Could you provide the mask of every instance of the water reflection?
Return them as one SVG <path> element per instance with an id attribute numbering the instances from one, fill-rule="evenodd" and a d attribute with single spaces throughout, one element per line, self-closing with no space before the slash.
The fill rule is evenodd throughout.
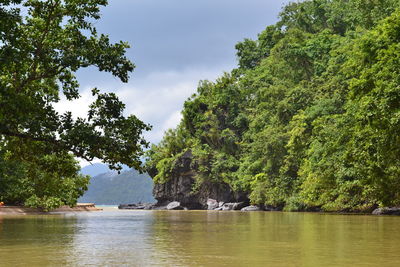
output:
<path id="1" fill-rule="evenodd" d="M 159 251 L 166 252 L 170 266 L 298 266 L 399 266 L 400 246 L 398 242 L 400 235 L 397 229 L 400 218 L 361 216 L 349 216 L 294 213 L 223 213 L 219 212 L 199 213 L 178 212 L 174 213 L 168 212 L 155 214 L 156 218 L 153 231 L 155 244 Z"/>
<path id="2" fill-rule="evenodd" d="M 0 218 L 0 266 L 53 266 L 66 263 L 69 255 L 68 251 L 72 246 L 73 239 L 76 233 L 76 229 L 74 225 L 76 218 L 64 218 L 57 216 L 26 216 L 18 217 Z"/>
<path id="3" fill-rule="evenodd" d="M 178 211 L 171 212 L 155 211 L 109 211 L 105 212 L 52 216 L 35 216 L 14 218 L 0 217 L 0 266 L 154 266 L 385 266 L 400 266 L 400 246 L 399 217 L 346 216 L 299 213 L 273 213 L 259 212 L 251 213 L 229 212 L 206 212 Z"/>

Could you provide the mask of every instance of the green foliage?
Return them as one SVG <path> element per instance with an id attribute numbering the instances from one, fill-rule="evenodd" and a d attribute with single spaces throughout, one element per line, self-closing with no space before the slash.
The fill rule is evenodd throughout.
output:
<path id="1" fill-rule="evenodd" d="M 183 131 L 181 127 L 174 130 L 170 129 L 166 132 L 162 141 L 157 145 L 153 144 L 150 150 L 148 150 L 146 155 L 148 159 L 146 164 L 148 169 L 154 168 L 157 170 L 157 174 L 153 178 L 155 183 L 164 183 L 170 178 L 176 159 L 183 154 L 190 145 L 187 137 L 187 133 Z"/>
<path id="2" fill-rule="evenodd" d="M 24 204 L 49 210 L 63 204 L 68 205 L 76 205 L 76 200 L 87 188 L 88 179 L 77 174 L 78 168 L 73 156 L 80 157 L 90 161 L 97 157 L 114 169 L 120 170 L 123 164 L 142 170 L 141 160 L 147 143 L 142 136 L 142 132 L 151 128 L 133 115 L 127 117 L 123 115 L 125 106 L 114 93 L 101 93 L 96 87 L 91 91 L 96 99 L 89 107 L 87 117 L 74 119 L 70 111 L 60 115 L 55 111 L 54 106 L 62 96 L 71 101 L 79 98 L 79 84 L 74 74 L 80 69 L 92 66 L 101 71 L 108 72 L 126 83 L 135 66 L 125 55 L 128 44 L 124 42 L 112 43 L 107 35 L 99 34 L 94 26 L 100 17 L 100 8 L 107 5 L 107 0 L 51 0 L 47 1 L 35 0 L 9 0 L 0 2 L 0 185 L 0 198 L 10 204 Z"/>
<path id="3" fill-rule="evenodd" d="M 43 146 L 39 143 L 33 144 L 18 141 L 12 145 L 9 143 L 1 148 L 0 175 L 0 199 L 8 204 L 18 204 L 42 209 L 46 211 L 56 208 L 62 205 L 75 206 L 78 198 L 86 191 L 89 180 L 89 176 L 83 176 L 79 174 L 79 166 L 76 160 L 68 153 L 49 154 L 44 154 L 42 150 Z M 11 152 L 10 148 L 18 144 L 20 151 Z M 21 157 L 25 158 L 22 162 Z M 29 154 L 25 151 L 31 151 Z"/>
<path id="4" fill-rule="evenodd" d="M 142 148 L 147 145 L 140 134 L 149 127 L 134 116 L 124 117 L 123 113 L 125 106 L 113 93 L 102 93 L 93 88 L 93 95 L 97 98 L 90 106 L 87 118 L 72 119 L 72 113 L 58 114 L 54 109 L 53 104 L 59 101 L 61 93 L 69 100 L 79 99 L 79 84 L 74 74 L 78 69 L 94 66 L 101 71 L 109 72 L 124 82 L 128 82 L 129 72 L 133 71 L 134 66 L 124 55 L 129 45 L 123 42 L 112 44 L 107 35 L 97 33 L 94 22 L 100 18 L 100 7 L 107 5 L 107 0 L 80 1 L 60 0 L 41 1 L 27 0 L 23 1 L 0 1 L 0 20 L 0 135 L 6 139 L 15 137 L 33 141 L 40 141 L 47 145 L 49 150 L 53 152 L 70 151 L 76 156 L 90 160 L 97 158 L 101 159 L 113 168 L 120 169 L 120 163 L 140 169 L 141 165 Z M 28 12 L 22 16 L 21 6 Z"/>
<path id="5" fill-rule="evenodd" d="M 328 211 L 367 211 L 377 206 L 400 205 L 400 138 L 400 77 L 398 69 L 400 65 L 400 11 L 396 11 L 400 3 L 396 0 L 310 0 L 290 3 L 282 10 L 279 23 L 268 27 L 255 41 L 247 39 L 237 45 L 239 68 L 232 71 L 232 75 L 225 74 L 214 83 L 206 81 L 200 83 L 197 94 L 185 102 L 182 122 L 176 130 L 185 133 L 184 145 L 179 147 L 179 151 L 192 150 L 194 157 L 193 169 L 198 173 L 198 184 L 207 180 L 228 183 L 233 189 L 246 191 L 252 203 L 278 207 L 290 211 L 321 209 Z M 165 181 L 165 166 L 173 168 L 175 158 L 152 148 L 149 165 L 158 171 L 158 179 Z M 178 135 L 172 139 L 168 133 L 162 142 L 163 147 L 173 146 L 181 141 Z"/>
<path id="6" fill-rule="evenodd" d="M 271 50 L 276 44 L 283 36 L 281 30 L 274 25 L 267 27 L 265 31 L 264 31 L 258 36 L 258 40 L 245 39 L 243 42 L 238 43 L 235 47 L 237 51 L 238 62 L 239 64 L 239 69 L 251 69 L 255 67 L 260 63 L 262 59 L 269 56 Z"/>
<path id="7" fill-rule="evenodd" d="M 298 195 L 292 195 L 292 196 L 286 199 L 286 201 L 285 206 L 283 210 L 286 211 L 291 212 L 304 211 L 308 209 L 307 205 L 305 204 L 303 199 Z"/>

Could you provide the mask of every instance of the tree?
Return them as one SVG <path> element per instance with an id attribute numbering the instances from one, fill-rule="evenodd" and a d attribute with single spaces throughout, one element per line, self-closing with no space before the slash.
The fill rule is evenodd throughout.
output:
<path id="1" fill-rule="evenodd" d="M 48 148 L 48 153 L 61 153 L 68 151 L 89 161 L 98 158 L 109 164 L 113 168 L 120 169 L 120 163 L 140 169 L 142 150 L 147 144 L 141 135 L 144 130 L 151 128 L 134 116 L 123 117 L 124 105 L 113 93 L 102 93 L 94 88 L 92 92 L 97 98 L 90 106 L 87 118 L 72 119 L 72 113 L 58 114 L 52 104 L 59 101 L 61 92 L 69 101 L 79 98 L 79 84 L 74 75 L 78 69 L 94 66 L 101 71 L 110 72 L 124 82 L 128 82 L 129 74 L 135 67 L 124 55 L 129 45 L 123 42 L 111 44 L 108 35 L 98 34 L 92 23 L 100 18 L 100 7 L 107 4 L 107 0 L 77 0 L 51 0 L 47 1 L 33 0 L 15 0 L 13 1 L 0 1 L 0 134 L 5 141 L 12 137 L 41 142 Z M 28 13 L 24 17 L 22 10 Z"/>
<path id="2" fill-rule="evenodd" d="M 91 91 L 96 100 L 90 105 L 87 117 L 74 119 L 71 112 L 60 114 L 55 110 L 53 104 L 58 102 L 63 94 L 69 102 L 79 98 L 79 84 L 74 74 L 81 68 L 95 67 L 100 71 L 109 72 L 124 82 L 128 81 L 129 75 L 134 69 L 134 65 L 125 55 L 128 44 L 124 42 L 112 43 L 107 35 L 97 33 L 94 23 L 100 18 L 100 8 L 107 5 L 107 0 L 0 0 L 0 7 L 0 188 L 0 199 L 10 203 L 23 203 L 47 209 L 53 208 L 63 204 L 74 205 L 77 199 L 87 188 L 88 178 L 78 174 L 79 168 L 73 157 L 78 157 L 91 161 L 95 158 L 100 159 L 114 169 L 121 170 L 122 163 L 142 171 L 141 160 L 143 149 L 148 145 L 142 136 L 143 131 L 149 130 L 150 126 L 142 122 L 134 115 L 125 117 L 123 113 L 125 106 L 114 93 L 102 93 L 95 88 Z"/>
<path id="3" fill-rule="evenodd" d="M 67 205 L 72 206 L 76 205 L 77 200 L 87 189 L 90 177 L 79 174 L 80 168 L 73 156 L 67 152 L 54 154 L 48 154 L 44 151 L 45 147 L 42 142 L 31 142 L 24 140 L 13 139 L 13 141 L 2 144 L 0 152 L 0 200 L 10 204 L 24 205 L 28 206 L 41 208 L 46 211 L 56 208 L 62 205 Z M 23 160 L 21 157 L 21 152 L 23 155 Z M 7 148 L 13 148 L 12 150 Z"/>

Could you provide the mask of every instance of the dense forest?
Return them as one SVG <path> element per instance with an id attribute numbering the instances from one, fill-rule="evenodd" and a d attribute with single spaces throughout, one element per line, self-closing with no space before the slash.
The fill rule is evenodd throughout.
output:
<path id="1" fill-rule="evenodd" d="M 247 192 L 252 203 L 279 207 L 289 211 L 320 209 L 327 211 L 365 211 L 377 206 L 394 206 L 400 204 L 400 12 L 400 0 L 311 0 L 291 3 L 284 7 L 276 24 L 269 26 L 254 40 L 247 39 L 237 44 L 238 67 L 215 81 L 200 81 L 196 94 L 185 102 L 182 120 L 177 128 L 166 132 L 163 140 L 148 151 L 147 167 L 157 170 L 155 183 L 164 183 L 171 178 L 171 171 L 176 160 L 189 149 L 193 155 L 192 168 L 196 170 L 196 185 L 208 181 L 228 183 L 233 190 Z"/>

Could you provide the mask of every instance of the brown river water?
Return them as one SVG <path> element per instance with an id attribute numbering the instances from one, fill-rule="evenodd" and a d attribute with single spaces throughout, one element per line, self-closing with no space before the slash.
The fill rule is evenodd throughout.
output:
<path id="1" fill-rule="evenodd" d="M 320 214 L 311 213 L 254 212 L 174 211 L 120 211 L 113 209 L 107 209 L 102 212 L 80 213 L 38 216 L 0 216 L 0 267 L 17 266 L 189 266 L 307 266 L 400 266 L 400 217 Z"/>

